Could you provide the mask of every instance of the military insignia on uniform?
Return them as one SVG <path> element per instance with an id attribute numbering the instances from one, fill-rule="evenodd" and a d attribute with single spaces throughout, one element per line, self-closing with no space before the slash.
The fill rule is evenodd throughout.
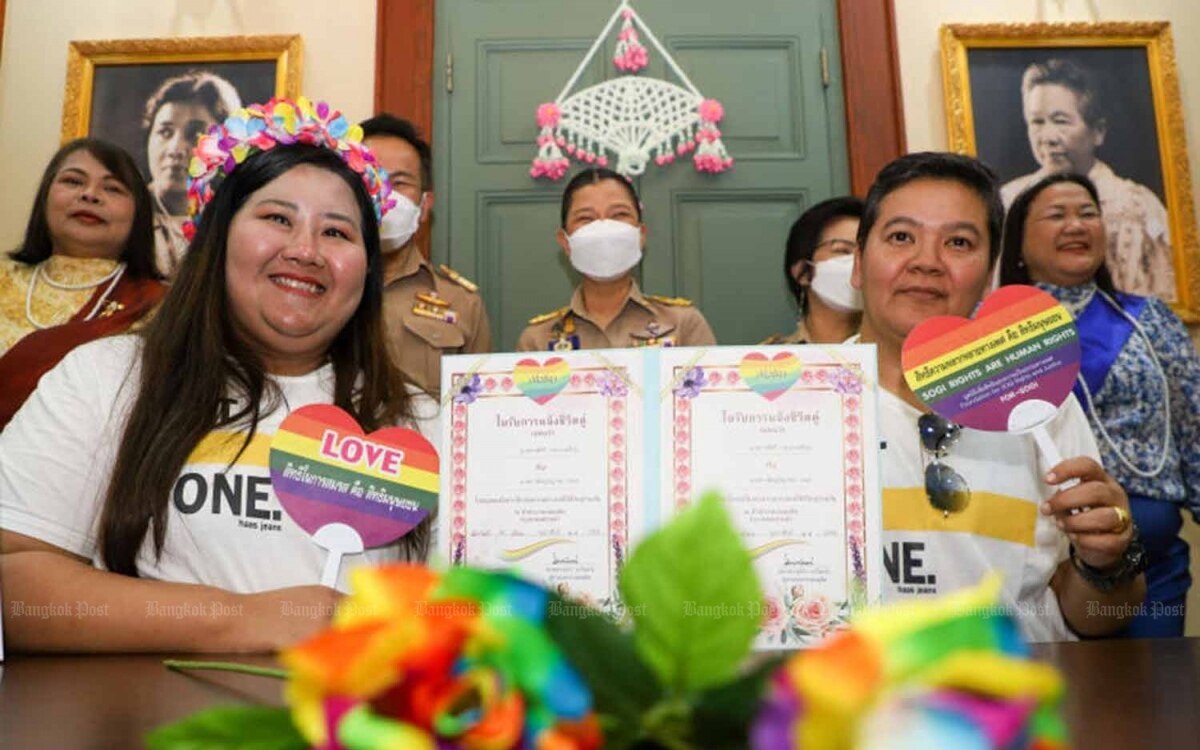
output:
<path id="1" fill-rule="evenodd" d="M 473 293 L 477 293 L 478 289 L 477 285 L 464 277 L 455 270 L 444 264 L 438 265 L 438 272 L 445 277 L 467 290 Z"/>
<path id="2" fill-rule="evenodd" d="M 680 297 L 669 297 L 657 295 L 645 295 L 649 299 L 663 305 L 675 307 L 689 307 L 693 305 L 692 301 L 688 299 Z"/>
<path id="3" fill-rule="evenodd" d="M 562 316 L 569 310 L 569 306 L 565 306 L 555 310 L 535 316 L 528 321 L 528 325 L 537 325 Z"/>
<path id="4" fill-rule="evenodd" d="M 427 293 L 418 293 L 415 298 L 428 305 L 436 307 L 449 307 L 449 301 L 438 296 L 436 291 L 431 291 Z"/>
<path id="5" fill-rule="evenodd" d="M 656 337 L 642 338 L 634 337 L 632 341 L 632 346 L 636 348 L 645 347 L 671 347 L 676 345 L 676 340 L 674 336 L 654 336 Z"/>
<path id="6" fill-rule="evenodd" d="M 554 351 L 568 351 L 580 349 L 580 337 L 575 333 L 576 329 L 574 317 L 568 312 L 552 329 L 553 338 L 548 345 L 548 349 Z"/>
<path id="7" fill-rule="evenodd" d="M 418 316 L 453 324 L 457 322 L 457 313 L 447 307 L 441 307 L 421 302 L 413 305 L 412 313 Z"/>

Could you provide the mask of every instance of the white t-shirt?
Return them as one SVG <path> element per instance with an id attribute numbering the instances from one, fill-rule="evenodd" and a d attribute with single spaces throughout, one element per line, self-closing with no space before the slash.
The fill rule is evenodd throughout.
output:
<path id="1" fill-rule="evenodd" d="M 327 554 L 283 511 L 271 487 L 268 459 L 271 437 L 290 410 L 312 403 L 331 403 L 334 381 L 331 364 L 298 377 L 273 377 L 283 394 L 283 407 L 261 418 L 254 439 L 231 468 L 230 463 L 244 442 L 245 432 L 225 429 L 210 433 L 194 448 L 172 490 L 165 543 L 161 557 L 155 558 L 150 531 L 136 560 L 140 576 L 151 579 L 208 584 L 241 594 L 319 582 Z M 42 378 L 37 389 L 0 435 L 0 527 L 38 539 L 91 560 L 101 568 L 96 536 L 98 520 L 127 417 L 138 386 L 141 340 L 130 335 L 98 340 L 76 348 Z M 412 396 L 417 430 L 437 444 L 437 402 L 414 391 Z M 393 546 L 344 557 L 339 588 L 344 589 L 349 568 L 397 559 L 399 551 Z"/>
<path id="2" fill-rule="evenodd" d="M 1062 617 L 1057 598 L 1048 585 L 1059 564 L 1068 557 L 1069 542 L 1050 517 L 1040 514 L 1039 505 L 1057 491 L 1041 479 L 1050 468 L 1043 463 L 1032 436 L 980 431 L 966 428 L 941 461 L 963 476 L 972 494 L 967 509 L 947 517 L 930 505 L 924 489 L 924 471 L 931 455 L 922 451 L 917 424 L 921 412 L 889 392 L 879 390 L 880 430 L 887 447 L 883 453 L 883 532 L 885 569 L 882 583 L 884 602 L 936 596 L 976 584 L 990 571 L 998 571 L 1004 579 L 1000 605 L 1016 617 L 1024 636 L 1031 641 L 1075 640 Z M 1071 395 L 1047 428 L 1063 457 L 1087 456 L 1100 461 L 1093 435 L 1078 403 Z"/>

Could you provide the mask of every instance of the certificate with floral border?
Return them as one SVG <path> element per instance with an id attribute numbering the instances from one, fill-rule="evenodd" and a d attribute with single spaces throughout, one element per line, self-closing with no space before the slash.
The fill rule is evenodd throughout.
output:
<path id="1" fill-rule="evenodd" d="M 439 557 L 450 564 L 515 569 L 550 588 L 605 609 L 616 609 L 617 577 L 634 535 L 644 528 L 643 501 L 642 354 L 631 349 L 597 352 L 505 354 L 446 357 L 443 361 L 443 466 L 439 528 Z"/>
<path id="2" fill-rule="evenodd" d="M 753 557 L 764 593 L 763 624 L 757 643 L 762 648 L 793 648 L 811 645 L 845 624 L 858 608 L 877 600 L 880 563 L 880 497 L 875 395 L 876 363 L 874 346 L 724 347 L 702 350 L 663 350 L 660 354 L 660 511 L 663 519 L 686 507 L 707 490 L 719 490 Z"/>

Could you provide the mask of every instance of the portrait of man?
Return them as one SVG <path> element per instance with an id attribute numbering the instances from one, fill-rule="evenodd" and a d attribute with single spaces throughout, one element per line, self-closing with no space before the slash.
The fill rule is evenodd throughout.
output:
<path id="1" fill-rule="evenodd" d="M 170 278 L 175 273 L 187 244 L 180 228 L 187 215 L 186 180 L 191 151 L 198 137 L 244 104 L 268 100 L 275 92 L 276 66 L 272 60 L 197 64 L 182 63 L 106 66 L 96 68 L 88 134 L 120 144 L 133 155 L 141 167 L 155 202 L 156 253 L 160 269 Z"/>
<path id="2" fill-rule="evenodd" d="M 1143 49 L 1115 48 L 1024 48 L 972 49 L 969 54 L 972 101 L 978 156 L 996 170 L 1003 182 L 1002 197 L 1007 207 L 1021 191 L 1051 173 L 1072 172 L 1086 175 L 1097 185 L 1107 237 L 1106 264 L 1118 289 L 1175 302 L 1177 287 L 1157 130 L 1147 62 Z"/>

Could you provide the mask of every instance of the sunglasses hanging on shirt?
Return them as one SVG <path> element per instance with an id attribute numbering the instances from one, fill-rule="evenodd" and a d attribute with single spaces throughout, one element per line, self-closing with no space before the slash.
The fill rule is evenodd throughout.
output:
<path id="1" fill-rule="evenodd" d="M 931 506 L 942 512 L 944 517 L 963 511 L 969 505 L 971 494 L 965 479 L 955 470 L 941 461 L 948 455 L 949 450 L 960 437 L 961 431 L 959 426 L 936 414 L 928 413 L 918 418 L 918 428 L 922 449 L 932 456 L 925 469 L 925 490 Z"/>

